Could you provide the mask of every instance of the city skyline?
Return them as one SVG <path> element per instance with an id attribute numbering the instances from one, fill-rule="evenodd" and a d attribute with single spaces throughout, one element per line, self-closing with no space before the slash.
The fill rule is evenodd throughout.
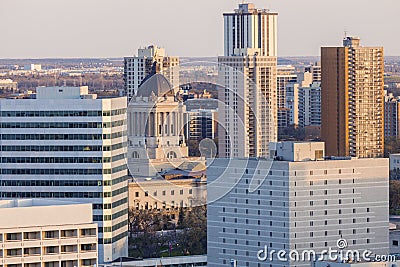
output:
<path id="1" fill-rule="evenodd" d="M 176 0 L 166 2 L 159 0 L 144 2 L 121 0 L 112 2 L 88 0 L 83 2 L 75 0 L 54 2 L 49 0 L 31 1 L 22 0 L 14 1 L 7 0 L 0 2 L 0 23 L 8 26 L 2 33 L 4 40 L 13 40 L 2 44 L 0 58 L 83 57 L 121 57 L 134 54 L 139 47 L 154 44 L 164 47 L 174 56 L 215 56 L 223 54 L 223 22 L 222 13 L 231 11 L 241 1 L 217 1 L 205 0 L 200 2 Z M 254 0 L 255 5 L 279 13 L 278 56 L 318 56 L 320 46 L 336 46 L 347 30 L 349 35 L 362 36 L 366 46 L 384 46 L 387 56 L 400 55 L 400 50 L 392 33 L 396 24 L 396 10 L 400 9 L 400 4 L 391 0 L 381 1 L 373 7 L 360 0 L 350 2 L 342 0 L 327 3 L 315 0 L 300 1 L 288 0 L 284 2 L 276 0 L 266 1 Z M 365 15 L 374 10 L 374 18 Z"/>

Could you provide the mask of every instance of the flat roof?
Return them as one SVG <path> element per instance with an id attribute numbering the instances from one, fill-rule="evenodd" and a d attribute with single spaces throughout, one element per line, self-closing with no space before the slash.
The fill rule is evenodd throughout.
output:
<path id="1" fill-rule="evenodd" d="M 40 199 L 11 199 L 9 200 L 0 200 L 0 209 L 3 208 L 12 208 L 33 207 L 54 206 L 60 206 L 76 204 L 86 204 L 84 203 L 75 202 L 67 201 L 54 200 Z"/>

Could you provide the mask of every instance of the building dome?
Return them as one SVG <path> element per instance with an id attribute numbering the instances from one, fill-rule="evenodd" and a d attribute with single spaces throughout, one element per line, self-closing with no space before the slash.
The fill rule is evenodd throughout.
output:
<path id="1" fill-rule="evenodd" d="M 174 91 L 171 85 L 167 79 L 161 74 L 157 73 L 147 77 L 142 83 L 138 89 L 137 94 L 137 96 L 142 97 L 149 97 L 153 95 L 153 92 L 156 97 L 169 96 L 174 96 Z"/>

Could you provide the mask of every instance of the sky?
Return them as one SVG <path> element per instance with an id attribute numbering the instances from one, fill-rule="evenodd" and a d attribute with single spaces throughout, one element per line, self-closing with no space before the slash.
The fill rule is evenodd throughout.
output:
<path id="1" fill-rule="evenodd" d="M 119 57 L 135 55 L 139 47 L 153 44 L 164 47 L 169 55 L 185 57 L 189 56 L 212 57 L 223 54 L 223 13 L 233 11 L 242 0 L 87 0 L 0 0 L 0 58 L 34 58 Z M 384 46 L 386 56 L 400 56 L 400 23 L 398 17 L 400 6 L 400 0 L 253 0 L 257 7 L 266 8 L 279 13 L 278 22 L 278 56 L 319 56 L 321 46 L 339 46 L 346 30 L 351 35 L 362 37 L 362 44 L 366 46 Z"/>

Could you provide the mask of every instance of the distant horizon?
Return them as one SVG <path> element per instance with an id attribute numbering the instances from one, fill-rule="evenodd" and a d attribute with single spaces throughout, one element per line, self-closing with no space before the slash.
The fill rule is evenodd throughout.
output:
<path id="1" fill-rule="evenodd" d="M 107 60 L 114 60 L 118 59 L 123 60 L 124 57 L 44 57 L 42 58 L 0 58 L 0 61 L 11 60 L 60 60 L 64 59 L 68 60 L 81 59 L 90 60 L 88 59 Z M 298 56 L 292 55 L 294 56 L 278 56 L 278 59 L 303 58 L 319 58 L 322 56 Z M 185 58 L 183 59 L 190 58 L 218 58 L 218 56 L 178 56 L 180 59 Z M 400 58 L 400 54 L 399 56 L 388 55 L 383 56 L 386 58 Z"/>
<path id="2" fill-rule="evenodd" d="M 158 0 L 145 1 L 117 0 L 113 1 L 107 0 L 39 0 L 35 1 L 25 0 L 1 0 L 0 5 L 0 22 L 3 26 L 0 58 L 16 59 L 23 58 L 108 58 L 113 57 L 120 58 L 134 55 L 139 47 L 154 44 L 165 48 L 168 55 L 184 57 L 215 57 L 223 54 L 223 13 L 232 12 L 242 0 L 226 1 L 204 0 L 172 0 L 168 1 Z M 351 36 L 360 36 L 363 46 L 383 46 L 388 56 L 400 56 L 399 37 L 395 34 L 398 23 L 397 19 L 400 2 L 391 0 L 381 0 L 375 4 L 367 3 L 363 0 L 341 0 L 331 1 L 309 0 L 254 0 L 256 7 L 268 9 L 278 13 L 278 53 L 281 57 L 304 56 L 319 56 L 321 46 L 339 46 L 346 31 Z"/>

